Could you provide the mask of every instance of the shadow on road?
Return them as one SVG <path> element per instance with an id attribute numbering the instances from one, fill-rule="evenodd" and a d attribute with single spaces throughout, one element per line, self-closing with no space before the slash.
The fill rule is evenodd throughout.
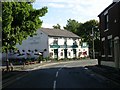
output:
<path id="1" fill-rule="evenodd" d="M 28 72 L 26 71 L 11 71 L 9 72 L 6 71 L 2 72 L 2 81 L 9 79 L 18 75 L 23 74 Z"/>
<path id="2" fill-rule="evenodd" d="M 55 88 L 53 87 L 58 88 L 104 88 L 119 87 L 112 84 L 114 83 L 109 83 L 101 78 L 96 76 L 96 75 L 92 73 L 88 73 L 88 70 L 90 70 L 98 74 L 103 75 L 104 75 L 105 73 L 106 77 L 110 77 L 110 76 L 110 74 L 114 76 L 111 76 L 115 78 L 115 75 L 116 72 L 109 68 L 105 67 L 99 67 L 95 65 L 91 66 L 81 67 L 75 67 L 59 66 L 56 65 L 55 67 L 47 67 L 34 70 L 28 71 L 19 71 L 5 72 L 1 74 L 3 75 L 2 79 L 5 80 L 5 79 L 15 77 L 15 76 L 18 77 L 17 75 L 23 75 L 23 74 L 28 72 L 30 73 L 26 76 L 20 79 L 18 80 L 20 81 L 15 81 L 15 82 L 7 86 L 7 88 Z M 120 78 L 117 79 L 120 80 Z M 111 74 L 110 72 L 111 70 Z"/>
<path id="3" fill-rule="evenodd" d="M 102 66 L 95 65 L 93 66 L 86 66 L 86 67 L 94 72 L 103 76 L 118 83 L 120 84 L 120 70 L 112 67 L 101 65 Z"/>

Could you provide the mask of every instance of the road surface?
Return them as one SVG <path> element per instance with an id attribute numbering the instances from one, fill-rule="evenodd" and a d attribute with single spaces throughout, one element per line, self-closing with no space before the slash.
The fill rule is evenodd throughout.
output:
<path id="1" fill-rule="evenodd" d="M 90 88 L 108 88 L 115 87 L 112 83 L 108 83 L 110 82 L 105 78 L 97 75 L 89 71 L 88 68 L 83 67 L 87 65 L 87 63 L 91 63 L 88 61 L 89 62 L 74 61 L 76 62 L 63 63 L 51 65 L 42 67 L 35 70 L 28 71 L 30 72 L 23 77 L 22 78 L 18 77 L 15 82 L 14 82 L 5 88 L 50 88 L 54 90 L 58 89 L 59 88 Z"/>

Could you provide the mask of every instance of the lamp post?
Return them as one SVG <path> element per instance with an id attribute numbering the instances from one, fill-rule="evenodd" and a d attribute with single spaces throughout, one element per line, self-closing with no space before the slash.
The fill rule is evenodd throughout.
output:
<path id="1" fill-rule="evenodd" d="M 94 29 L 98 29 L 98 26 L 93 26 L 92 29 L 92 49 L 93 55 L 93 59 L 95 59 L 95 49 L 94 40 L 94 36 L 95 34 Z"/>

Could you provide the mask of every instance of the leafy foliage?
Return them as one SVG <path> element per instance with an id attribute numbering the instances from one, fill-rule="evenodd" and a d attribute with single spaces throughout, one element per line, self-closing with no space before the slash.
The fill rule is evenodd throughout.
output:
<path id="1" fill-rule="evenodd" d="M 56 29 L 61 29 L 61 27 L 58 23 L 57 25 L 54 25 L 53 28 Z"/>
<path id="2" fill-rule="evenodd" d="M 27 38 L 29 36 L 34 34 L 38 28 L 40 28 L 42 24 L 42 21 L 38 18 L 44 16 L 47 12 L 47 7 L 43 7 L 43 8 L 38 10 L 34 9 L 33 8 L 31 3 L 23 2 L 3 2 L 2 5 L 2 30 L 3 28 L 2 33 L 2 42 L 3 48 L 2 46 L 3 51 L 7 49 L 14 49 L 16 44 L 18 43 L 21 44 L 23 40 Z"/>
<path id="3" fill-rule="evenodd" d="M 67 19 L 67 25 L 63 28 L 70 31 L 76 34 L 77 34 L 77 31 L 80 24 L 78 21 L 69 19 L 68 21 Z"/>
<path id="4" fill-rule="evenodd" d="M 92 42 L 94 38 L 95 44 L 95 49 L 97 52 L 99 48 L 98 47 L 99 43 L 100 33 L 98 27 L 98 21 L 94 20 L 89 20 L 91 21 L 88 21 L 79 26 L 78 31 L 79 32 L 77 32 L 80 37 L 81 37 L 83 42 L 88 42 L 90 50 L 91 48 L 92 50 Z M 93 28 L 93 33 L 92 31 Z M 96 42 L 97 42 L 97 43 L 96 44 Z"/>
<path id="5" fill-rule="evenodd" d="M 95 44 L 95 51 L 99 51 L 98 44 L 99 46 L 100 39 L 99 41 L 100 35 L 100 33 L 98 27 L 98 21 L 96 20 L 91 20 L 87 21 L 84 23 L 79 23 L 78 21 L 69 19 L 68 21 L 67 19 L 67 25 L 63 28 L 66 29 L 78 35 L 78 37 L 79 35 L 83 43 L 84 42 L 88 42 L 90 50 L 92 50 L 92 42 L 94 38 Z M 94 33 L 92 37 L 92 28 Z"/>

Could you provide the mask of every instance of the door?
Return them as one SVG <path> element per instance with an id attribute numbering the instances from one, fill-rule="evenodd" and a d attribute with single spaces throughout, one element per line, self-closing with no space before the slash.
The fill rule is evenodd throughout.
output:
<path id="1" fill-rule="evenodd" d="M 76 49 L 73 49 L 73 58 L 76 58 Z"/>
<path id="2" fill-rule="evenodd" d="M 58 58 L 58 49 L 54 49 L 54 58 Z"/>
<path id="3" fill-rule="evenodd" d="M 67 58 L 67 49 L 64 49 L 64 58 Z"/>
<path id="4" fill-rule="evenodd" d="M 115 64 L 116 68 L 120 68 L 120 46 L 119 39 L 115 39 L 117 40 L 114 40 L 114 56 Z"/>

